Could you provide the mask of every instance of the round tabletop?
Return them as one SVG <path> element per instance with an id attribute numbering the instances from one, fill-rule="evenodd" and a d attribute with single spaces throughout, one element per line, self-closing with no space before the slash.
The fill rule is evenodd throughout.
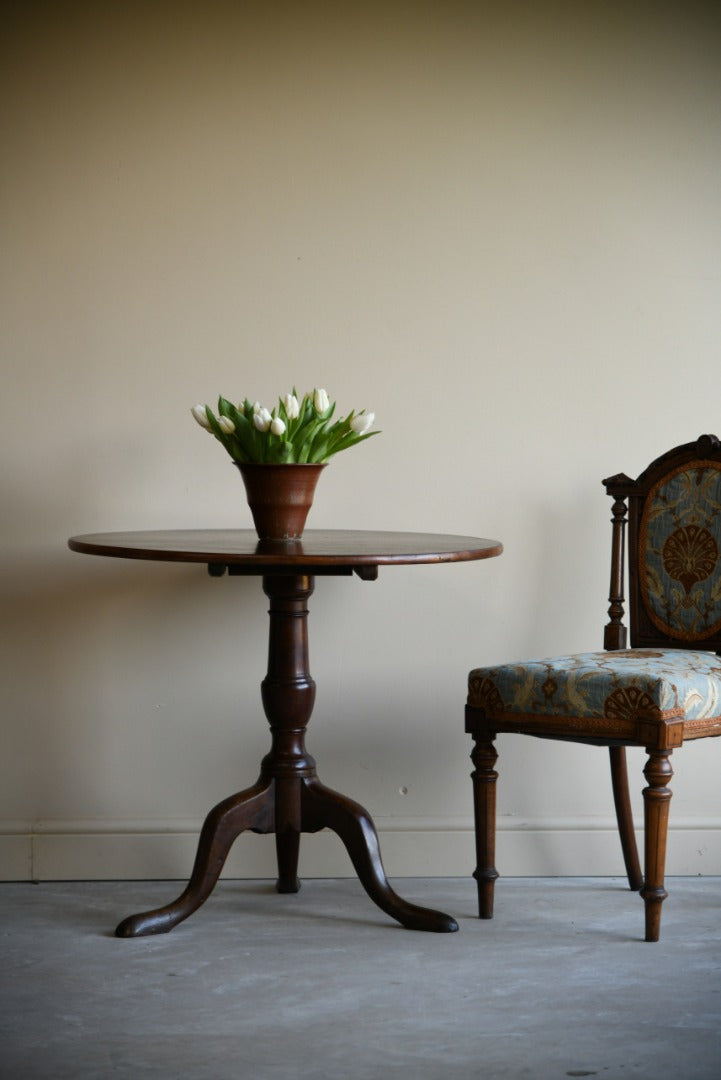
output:
<path id="1" fill-rule="evenodd" d="M 170 530 L 100 533 L 72 537 L 68 542 L 70 549 L 82 553 L 122 558 L 162 561 L 219 564 L 252 572 L 268 570 L 338 569 L 399 564 L 420 564 L 470 561 L 499 556 L 504 548 L 499 541 L 475 537 L 407 532 L 352 530 L 307 530 L 299 541 L 259 541 L 254 530 L 214 529 L 210 530 Z"/>

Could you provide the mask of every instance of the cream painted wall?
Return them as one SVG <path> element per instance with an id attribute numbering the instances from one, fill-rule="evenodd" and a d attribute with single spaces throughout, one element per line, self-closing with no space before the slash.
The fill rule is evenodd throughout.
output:
<path id="1" fill-rule="evenodd" d="M 3 747 L 0 759 L 0 872 L 4 878 L 185 877 L 200 822 L 214 802 L 253 781 L 268 741 L 258 693 L 265 666 L 265 600 L 256 580 L 210 580 L 200 568 L 116 562 L 73 555 L 65 546 L 72 533 L 119 529 L 249 526 L 239 481 L 219 449 L 194 425 L 187 408 L 220 393 L 270 400 L 292 386 L 326 385 L 341 409 L 374 408 L 384 435 L 332 463 L 321 482 L 310 525 L 445 531 L 498 537 L 507 547 L 502 559 L 469 565 L 384 570 L 375 584 L 346 579 L 320 580 L 311 607 L 311 665 L 319 690 L 308 739 L 324 780 L 368 805 L 378 824 L 389 874 L 468 874 L 473 867 L 469 743 L 462 731 L 466 673 L 478 663 L 599 646 L 607 608 L 609 511 L 599 479 L 616 471 L 637 472 L 662 449 L 719 428 L 721 245 L 721 27 L 713 5 L 410 3 L 26 3 L 3 6 L 0 110 L 2 115 Z M 505 873 L 620 873 L 604 753 L 508 738 L 501 742 L 499 867 Z M 677 754 L 669 869 L 681 873 L 721 873 L 720 746 L 708 742 Z M 333 835 L 304 838 L 300 873 L 348 874 L 348 859 Z M 251 836 L 237 842 L 227 871 L 242 877 L 272 874 L 273 840 Z M 639 809 L 642 756 L 632 758 Z"/>

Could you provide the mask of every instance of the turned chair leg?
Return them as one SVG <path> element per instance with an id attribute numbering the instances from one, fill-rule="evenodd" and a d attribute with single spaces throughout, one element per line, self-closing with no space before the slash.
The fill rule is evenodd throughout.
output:
<path id="1" fill-rule="evenodd" d="M 473 734 L 475 745 L 471 758 L 475 767 L 472 774 L 474 799 L 476 857 L 476 869 L 473 875 L 478 884 L 479 918 L 493 918 L 494 887 L 498 874 L 495 865 L 496 800 L 496 783 L 498 775 L 494 768 L 497 757 L 492 736 Z"/>
<path id="2" fill-rule="evenodd" d="M 643 772 L 649 784 L 643 791 L 645 832 L 645 882 L 640 892 L 645 904 L 645 941 L 654 942 L 659 940 L 662 902 L 668 897 L 664 885 L 665 862 L 671 790 L 667 786 L 673 775 L 673 770 L 670 762 L 671 750 L 648 750 L 649 757 Z"/>
<path id="3" fill-rule="evenodd" d="M 629 792 L 625 746 L 613 746 L 609 749 L 613 795 L 618 829 L 629 886 L 635 891 L 639 891 L 643 885 L 643 876 L 641 872 L 633 822 Z"/>

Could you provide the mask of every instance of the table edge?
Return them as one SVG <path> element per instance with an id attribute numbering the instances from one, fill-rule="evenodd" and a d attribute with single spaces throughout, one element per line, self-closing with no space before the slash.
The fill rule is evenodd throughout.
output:
<path id="1" fill-rule="evenodd" d="M 503 553 L 503 543 L 493 539 L 447 534 L 388 532 L 386 535 L 442 537 L 447 541 L 457 539 L 460 547 L 450 551 L 400 552 L 385 552 L 367 553 L 350 551 L 346 554 L 299 553 L 286 550 L 270 550 L 248 553 L 160 549 L 149 547 L 130 548 L 122 543 L 112 544 L 113 537 L 129 537 L 129 532 L 79 534 L 68 539 L 68 548 L 77 553 L 145 561 L 199 564 L 207 563 L 264 568 L 340 567 L 425 564 L 476 561 L 499 556 Z M 150 535 L 154 532 L 186 534 L 194 530 L 139 530 L 137 536 Z M 235 531 L 251 535 L 253 530 L 231 530 L 219 529 L 218 532 Z M 316 530 L 325 534 L 335 531 L 341 534 L 345 530 Z M 214 530 L 196 530 L 201 535 Z M 372 531 L 379 536 L 385 535 L 380 531 Z M 352 530 L 359 534 L 363 530 Z"/>

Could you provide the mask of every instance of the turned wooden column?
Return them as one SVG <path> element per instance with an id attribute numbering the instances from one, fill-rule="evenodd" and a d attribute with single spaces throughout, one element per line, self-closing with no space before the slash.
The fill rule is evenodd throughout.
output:
<path id="1" fill-rule="evenodd" d="M 496 783 L 499 776 L 494 767 L 498 756 L 492 738 L 485 736 L 474 736 L 475 744 L 471 757 L 475 768 L 472 775 L 474 799 L 476 851 L 476 869 L 473 874 L 478 886 L 479 917 L 489 919 L 493 917 L 494 890 L 495 882 L 499 875 L 495 866 L 496 800 Z"/>
<path id="2" fill-rule="evenodd" d="M 297 871 L 300 835 L 302 830 L 301 781 L 316 776 L 316 764 L 305 748 L 305 732 L 314 706 L 316 687 L 309 670 L 308 647 L 308 600 L 314 590 L 314 579 L 308 575 L 268 575 L 263 578 L 263 589 L 270 600 L 269 617 L 268 671 L 261 685 L 262 702 L 272 735 L 271 749 L 261 763 L 261 777 L 273 778 L 275 790 L 275 827 L 278 870 L 277 890 L 282 893 L 296 893 L 300 887 Z"/>
<path id="3" fill-rule="evenodd" d="M 609 650 L 626 649 L 627 629 L 623 623 L 624 613 L 624 570 L 625 560 L 624 555 L 625 529 L 627 521 L 627 503 L 624 497 L 617 496 L 614 500 L 612 508 L 612 550 L 608 613 L 609 621 L 604 630 L 604 649 Z"/>
<path id="4" fill-rule="evenodd" d="M 669 811 L 672 792 L 668 786 L 673 774 L 670 758 L 672 751 L 668 749 L 660 750 L 647 750 L 649 757 L 643 772 L 649 784 L 643 791 L 645 827 L 645 881 L 640 893 L 645 903 L 646 941 L 655 942 L 659 940 L 662 902 L 668 897 L 664 886 L 665 864 Z"/>

